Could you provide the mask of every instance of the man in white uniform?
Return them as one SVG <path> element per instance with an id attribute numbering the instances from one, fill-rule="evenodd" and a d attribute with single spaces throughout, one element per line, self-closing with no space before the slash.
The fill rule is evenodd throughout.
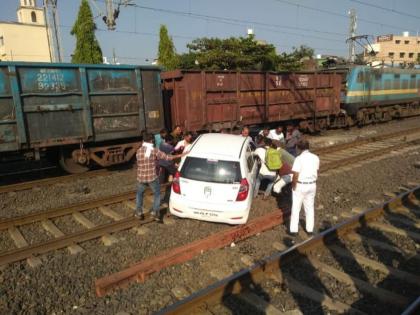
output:
<path id="1" fill-rule="evenodd" d="M 302 139 L 297 144 L 297 148 L 300 154 L 294 161 L 292 169 L 293 177 L 292 183 L 293 195 L 292 194 L 293 199 L 290 226 L 290 233 L 295 235 L 298 231 L 299 215 L 303 202 L 306 220 L 306 231 L 309 235 L 313 233 L 314 225 L 314 203 L 316 191 L 316 183 L 319 167 L 319 157 L 309 151 L 309 143 L 306 139 Z"/>

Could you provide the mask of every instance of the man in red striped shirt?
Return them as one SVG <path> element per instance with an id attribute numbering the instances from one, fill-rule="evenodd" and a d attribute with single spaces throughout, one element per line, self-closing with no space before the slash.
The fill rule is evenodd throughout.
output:
<path id="1" fill-rule="evenodd" d="M 135 216 L 141 220 L 144 220 L 143 207 L 143 195 L 147 185 L 149 186 L 154 195 L 154 200 L 151 214 L 157 222 L 162 222 L 159 209 L 160 207 L 160 185 L 158 175 L 158 160 L 171 160 L 179 158 L 187 154 L 188 152 L 177 155 L 167 155 L 153 146 L 153 135 L 146 134 L 141 138 L 142 146 L 138 149 L 136 154 L 137 164 L 137 186 L 136 205 Z"/>

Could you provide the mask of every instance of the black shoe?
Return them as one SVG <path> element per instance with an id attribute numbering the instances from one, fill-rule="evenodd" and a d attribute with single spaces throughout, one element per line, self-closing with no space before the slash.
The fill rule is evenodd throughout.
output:
<path id="1" fill-rule="evenodd" d="M 295 245 L 296 244 L 296 240 L 289 238 L 285 238 L 284 240 L 284 244 L 289 247 L 291 247 Z"/>
<path id="2" fill-rule="evenodd" d="M 145 219 L 144 214 L 137 214 L 137 213 L 133 216 L 136 216 L 134 217 L 142 221 Z"/>
<path id="3" fill-rule="evenodd" d="M 289 231 L 286 233 L 290 236 L 294 237 L 298 236 L 298 233 L 296 232 L 291 232 Z"/>

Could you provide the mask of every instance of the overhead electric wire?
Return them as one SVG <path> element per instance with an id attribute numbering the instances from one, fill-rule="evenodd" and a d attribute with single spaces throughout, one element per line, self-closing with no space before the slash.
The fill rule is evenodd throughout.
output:
<path id="1" fill-rule="evenodd" d="M 348 15 L 328 10 L 309 6 L 292 2 L 285 0 L 274 0 L 274 1 L 282 3 L 299 8 L 303 8 L 305 9 L 323 13 L 348 19 Z M 393 25 L 380 22 L 378 22 L 358 17 L 358 21 L 362 21 L 363 22 L 381 26 L 385 26 L 387 27 L 401 30 L 405 29 L 407 29 L 400 26 Z M 350 1 L 357 1 L 355 0 L 347 0 Z"/>
<path id="2" fill-rule="evenodd" d="M 127 34 L 133 35 L 148 36 L 159 37 L 159 33 L 145 32 L 132 31 L 122 30 L 113 30 L 112 32 Z M 346 51 L 346 49 L 331 48 L 325 47 L 310 47 L 312 48 L 321 50 L 334 51 Z M 175 38 L 194 39 L 198 37 L 189 36 L 177 35 L 175 34 L 170 36 Z M 278 44 L 278 46 L 290 48 L 297 48 L 296 46 L 290 45 Z M 110 32 L 109 30 L 101 28 L 98 28 L 95 30 L 106 33 Z M 71 26 L 65 25 L 60 25 L 60 27 L 67 28 L 71 28 Z M 298 34 L 300 35 L 298 36 L 306 36 L 304 35 Z"/>
<path id="3" fill-rule="evenodd" d="M 234 18 L 230 17 L 216 16 L 196 13 L 159 8 L 140 5 L 136 4 L 130 6 L 141 9 L 158 12 L 161 12 L 169 14 L 182 16 L 199 19 L 210 21 L 218 22 L 226 24 L 240 23 L 242 25 L 256 25 L 274 28 L 279 28 L 309 32 L 325 34 L 340 36 L 347 35 L 343 33 L 334 32 L 312 28 L 304 28 L 278 24 L 266 23 L 258 21 Z M 98 0 L 96 1 L 105 2 L 102 0 Z"/>
<path id="4" fill-rule="evenodd" d="M 229 17 L 216 16 L 194 13 L 173 10 L 157 8 L 150 7 L 138 5 L 134 5 L 134 7 L 146 10 L 150 10 L 152 11 L 184 16 L 201 19 L 226 23 L 228 24 L 233 22 L 240 23 L 244 25 L 257 25 L 269 27 L 289 29 L 293 30 L 297 30 L 309 32 L 342 36 L 347 34 L 341 33 L 328 31 L 311 28 L 294 27 L 286 25 L 274 24 L 261 22 L 253 20 L 248 20 Z"/>
<path id="5" fill-rule="evenodd" d="M 417 19 L 420 19 L 420 16 L 418 16 L 405 12 L 400 11 L 393 9 L 388 8 L 373 4 L 358 0 L 347 0 L 349 1 L 360 4 L 366 6 L 372 7 L 378 9 L 379 9 L 390 12 L 400 15 Z"/>

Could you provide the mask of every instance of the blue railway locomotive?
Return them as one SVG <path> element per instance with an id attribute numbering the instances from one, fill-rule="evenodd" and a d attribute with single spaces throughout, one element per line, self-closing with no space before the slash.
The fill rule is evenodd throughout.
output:
<path id="1" fill-rule="evenodd" d="M 74 173 L 86 171 L 93 163 L 103 167 L 128 161 L 133 157 L 139 145 L 138 138 L 142 130 L 157 131 L 162 128 L 163 122 L 160 77 L 160 68 L 148 66 L 121 66 L 35 63 L 15 62 L 0 62 L 0 162 L 21 158 L 38 160 L 45 154 L 57 154 L 61 165 L 67 172 Z"/>
<path id="2" fill-rule="evenodd" d="M 353 124 L 364 125 L 375 122 L 381 122 L 388 121 L 394 118 L 406 117 L 420 114 L 420 70 L 414 69 L 386 68 L 375 68 L 364 66 L 357 66 L 349 69 L 346 73 L 345 86 L 342 92 L 341 107 L 347 116 L 347 123 L 352 126 Z"/>

